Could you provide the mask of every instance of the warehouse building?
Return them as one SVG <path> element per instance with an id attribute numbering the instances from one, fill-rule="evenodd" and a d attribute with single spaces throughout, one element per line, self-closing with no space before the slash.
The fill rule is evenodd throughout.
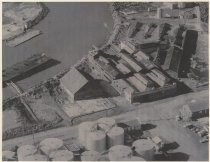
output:
<path id="1" fill-rule="evenodd" d="M 155 82 L 161 87 L 162 87 L 168 83 L 170 79 L 161 72 L 160 70 L 156 69 L 152 69 L 151 72 L 149 72 L 146 74 L 151 80 Z"/>
<path id="2" fill-rule="evenodd" d="M 195 120 L 202 117 L 208 117 L 209 115 L 209 105 L 208 100 L 192 100 L 191 102 L 185 105 L 184 104 L 182 108 L 181 108 L 179 112 L 180 112 L 181 118 L 186 121 L 193 120 Z"/>
<path id="3" fill-rule="evenodd" d="M 97 86 L 98 85 L 93 82 L 95 81 L 90 81 L 82 74 L 75 68 L 72 68 L 69 72 L 62 77 L 60 81 L 62 88 L 66 91 L 69 96 L 70 101 L 74 102 L 74 101 L 78 100 L 87 99 L 95 97 L 102 96 L 103 94 L 102 90 L 100 88 L 96 88 Z"/>
<path id="4" fill-rule="evenodd" d="M 102 54 L 97 51 L 93 51 L 88 54 L 88 59 L 90 63 L 90 67 L 98 72 L 102 80 L 108 81 L 111 85 L 118 93 L 126 98 L 130 103 L 137 102 L 143 102 L 148 100 L 152 100 L 158 98 L 162 98 L 168 96 L 174 95 L 176 92 L 176 83 L 169 83 L 170 79 L 160 70 L 154 64 L 151 60 L 149 56 L 142 52 L 137 52 L 138 54 L 131 55 L 125 52 L 121 52 L 118 54 L 116 60 L 114 57 L 107 54 Z M 137 57 L 141 59 L 137 60 Z"/>
<path id="5" fill-rule="evenodd" d="M 128 41 L 121 41 L 120 45 L 121 51 L 124 50 L 130 54 L 133 54 L 136 50 L 136 49 L 135 45 L 134 45 Z"/>
<path id="6" fill-rule="evenodd" d="M 140 72 L 143 68 L 138 64 L 136 60 L 135 60 L 127 54 L 125 53 L 120 52 L 122 53 L 120 53 L 121 59 L 122 59 L 126 61 L 131 68 L 132 66 L 132 69 L 136 72 Z"/>
<path id="7" fill-rule="evenodd" d="M 132 72 L 131 69 L 124 64 L 122 63 L 118 63 L 116 66 L 118 70 L 122 73 L 126 75 Z"/>
<path id="8" fill-rule="evenodd" d="M 118 79 L 123 75 L 116 67 L 112 65 L 110 61 L 108 59 L 101 55 L 98 55 L 98 52 L 95 52 L 91 51 L 90 53 L 89 51 L 88 59 L 90 63 L 90 66 L 98 72 L 100 73 L 101 78 L 106 80 L 109 81 L 113 80 Z"/>
<path id="9" fill-rule="evenodd" d="M 140 62 L 144 60 L 149 60 L 152 58 L 143 52 L 142 51 L 138 51 L 138 52 L 134 54 L 134 55 L 139 62 L 140 60 Z"/>
<path id="10" fill-rule="evenodd" d="M 150 79 L 143 74 L 139 73 L 134 73 L 134 76 L 147 87 L 153 87 L 154 84 L 153 83 Z"/>
<path id="11" fill-rule="evenodd" d="M 133 22 L 135 23 L 131 23 L 131 25 L 129 27 L 127 36 L 129 37 L 127 38 L 133 38 L 137 33 L 137 31 L 138 33 L 143 25 L 142 23 L 138 22 Z"/>
<path id="12" fill-rule="evenodd" d="M 137 89 L 138 89 L 139 92 L 143 92 L 147 90 L 149 88 L 147 87 L 140 81 L 134 76 L 130 76 L 132 77 L 127 78 L 127 81 Z"/>

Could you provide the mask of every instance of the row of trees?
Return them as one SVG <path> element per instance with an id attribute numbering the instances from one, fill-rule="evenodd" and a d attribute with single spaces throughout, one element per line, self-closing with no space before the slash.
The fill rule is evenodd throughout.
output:
<path id="1" fill-rule="evenodd" d="M 6 140 L 14 138 L 23 136 L 44 131 L 60 127 L 61 126 L 60 121 L 61 120 L 56 120 L 58 121 L 44 122 L 34 124 L 30 124 L 28 125 L 22 126 L 15 128 L 7 130 L 3 132 L 3 140 Z"/>

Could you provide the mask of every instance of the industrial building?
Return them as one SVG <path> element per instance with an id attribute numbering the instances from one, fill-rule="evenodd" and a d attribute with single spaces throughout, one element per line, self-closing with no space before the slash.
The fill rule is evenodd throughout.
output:
<path id="1" fill-rule="evenodd" d="M 120 54 L 121 58 L 127 62 L 130 67 L 132 67 L 132 68 L 135 72 L 139 72 L 144 68 L 142 67 L 141 67 L 139 63 L 127 54 L 126 53 L 122 53 L 122 51 Z"/>
<path id="2" fill-rule="evenodd" d="M 66 91 L 69 96 L 70 101 L 75 102 L 73 101 L 84 99 L 88 99 L 94 97 L 96 97 L 102 95 L 102 91 L 98 88 L 96 88 L 97 84 L 92 80 L 88 80 L 84 75 L 75 68 L 73 67 L 71 70 L 60 79 L 61 87 Z M 94 90 L 93 88 L 94 86 Z"/>
<path id="3" fill-rule="evenodd" d="M 101 78 L 106 80 L 110 82 L 111 86 L 121 95 L 125 97 L 130 103 L 136 102 L 140 102 L 149 100 L 153 100 L 155 98 L 170 96 L 176 93 L 176 83 L 171 81 L 171 79 L 165 74 L 150 60 L 150 56 L 141 51 L 138 51 L 133 55 L 123 52 L 118 53 L 117 58 L 112 58 L 114 57 L 107 54 L 103 54 L 99 51 L 90 51 L 88 57 L 89 62 L 92 69 L 97 71 Z"/>
<path id="4" fill-rule="evenodd" d="M 182 119 L 186 121 L 193 120 L 195 120 L 202 117 L 208 117 L 209 115 L 209 105 L 208 101 L 204 100 L 192 100 L 192 101 L 185 105 L 184 104 L 182 108 L 181 108 L 179 112 Z"/>
<path id="5" fill-rule="evenodd" d="M 93 69 L 100 73 L 100 74 L 103 80 L 104 79 L 108 81 L 113 80 L 120 78 L 120 76 L 123 74 L 116 68 L 118 67 L 114 67 L 111 62 L 102 55 L 101 56 L 100 52 L 96 51 L 89 51 L 88 60 L 92 69 Z"/>
<path id="6" fill-rule="evenodd" d="M 122 63 L 117 64 L 116 66 L 120 72 L 126 75 L 132 72 L 131 69 L 124 64 Z"/>
<path id="7" fill-rule="evenodd" d="M 132 38 L 136 35 L 139 30 L 140 32 L 140 30 L 143 25 L 142 23 L 138 22 L 133 22 L 135 23 L 131 23 L 131 25 L 129 27 L 127 36 L 128 38 Z"/>
<path id="8" fill-rule="evenodd" d="M 121 41 L 120 46 L 121 50 L 124 50 L 130 54 L 133 54 L 136 50 L 136 49 L 135 45 L 134 45 L 128 41 Z"/>

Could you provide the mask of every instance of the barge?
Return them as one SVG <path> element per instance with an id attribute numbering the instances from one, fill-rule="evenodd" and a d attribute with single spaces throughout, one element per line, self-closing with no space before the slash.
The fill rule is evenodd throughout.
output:
<path id="1" fill-rule="evenodd" d="M 46 56 L 45 52 L 40 54 L 35 54 L 32 56 L 21 62 L 19 62 L 3 70 L 3 84 L 4 88 L 6 86 L 8 82 L 15 82 L 19 80 L 21 80 L 25 78 L 29 75 L 31 75 L 39 71 L 43 70 L 46 65 L 49 66 L 50 60 L 52 60 L 50 57 Z"/>

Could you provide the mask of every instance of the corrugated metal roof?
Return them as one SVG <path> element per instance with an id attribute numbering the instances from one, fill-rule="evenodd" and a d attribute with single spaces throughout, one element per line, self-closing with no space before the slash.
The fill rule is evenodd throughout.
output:
<path id="1" fill-rule="evenodd" d="M 121 63 L 118 63 L 120 64 L 116 64 L 118 65 L 116 66 L 120 72 L 124 73 L 122 74 L 127 74 L 131 72 L 131 70 L 125 65 Z"/>
<path id="2" fill-rule="evenodd" d="M 128 88 L 131 92 L 135 92 L 137 90 L 133 88 L 128 82 L 123 79 L 117 79 L 119 80 L 115 80 L 114 83 L 116 84 L 123 89 L 124 89 Z"/>
<path id="3" fill-rule="evenodd" d="M 142 66 L 141 68 L 140 65 L 137 64 L 134 59 L 124 53 L 121 53 L 121 58 L 127 62 L 136 72 L 138 72 L 142 70 Z"/>
<path id="4" fill-rule="evenodd" d="M 135 76 L 132 76 L 127 79 L 135 88 L 139 90 L 139 92 L 141 92 L 145 91 L 147 87 L 136 78 Z"/>
<path id="5" fill-rule="evenodd" d="M 88 83 L 88 81 L 76 68 L 72 68 L 65 76 L 61 78 L 61 82 L 70 92 L 74 94 L 79 91 L 82 87 Z"/>

